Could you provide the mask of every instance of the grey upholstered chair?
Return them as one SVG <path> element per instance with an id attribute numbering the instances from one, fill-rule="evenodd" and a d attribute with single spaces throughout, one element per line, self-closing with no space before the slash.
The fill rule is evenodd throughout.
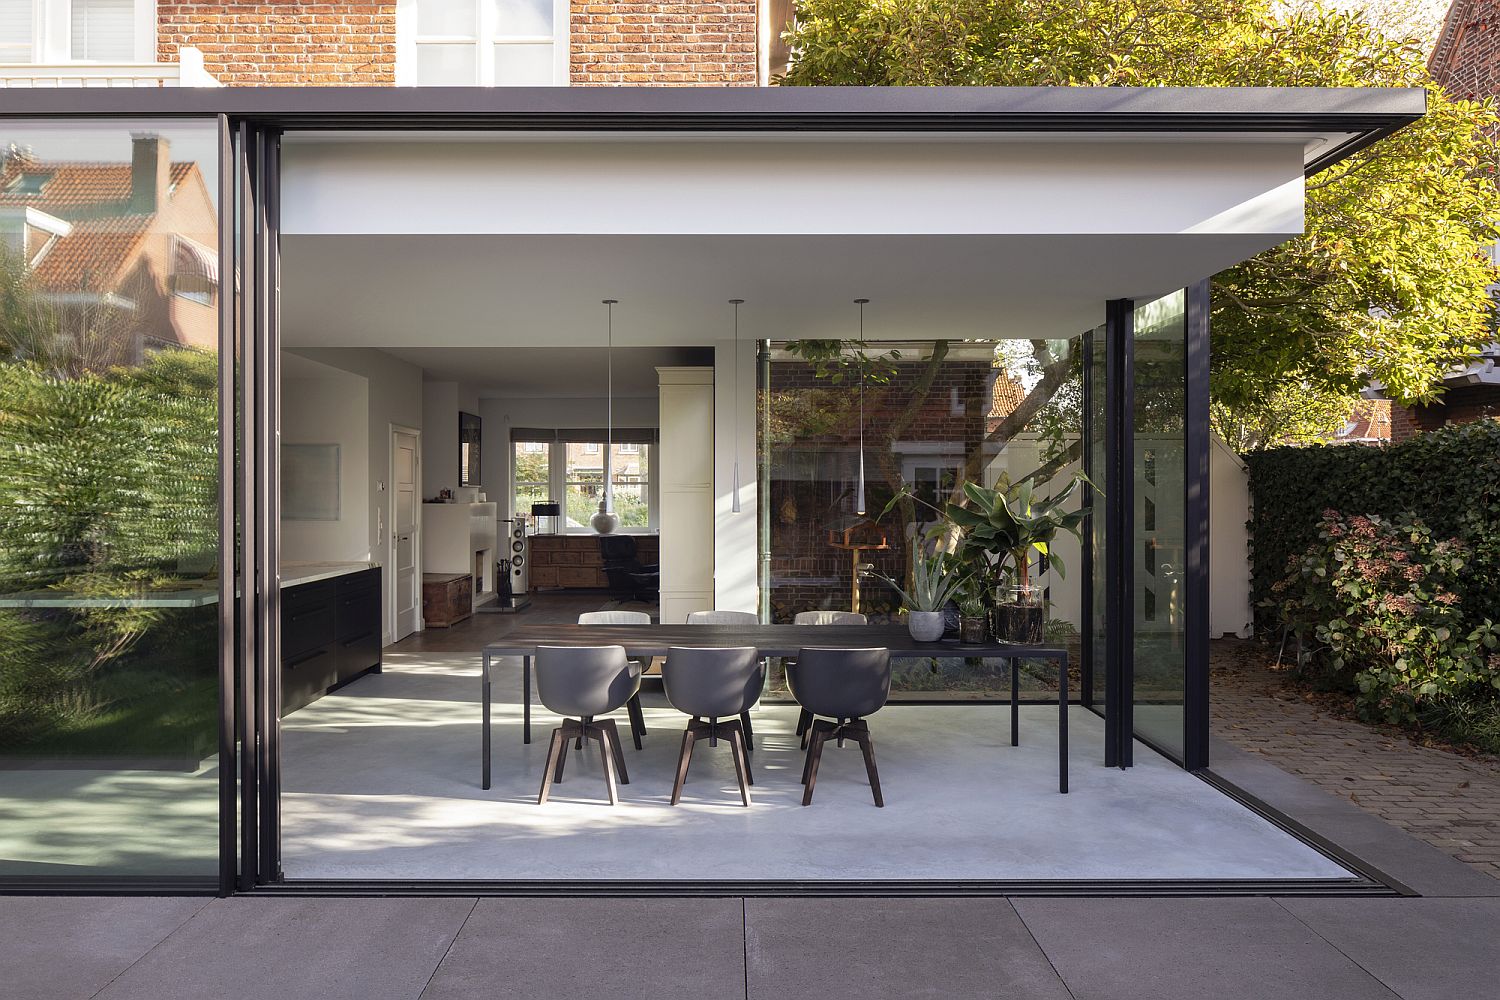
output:
<path id="1" fill-rule="evenodd" d="M 640 689 L 640 667 L 628 659 L 622 646 L 537 646 L 535 661 L 536 689 L 539 700 L 549 710 L 564 717 L 564 723 L 553 732 L 538 800 L 539 804 L 546 802 L 552 783 L 562 781 L 567 754 L 572 739 L 599 741 L 610 803 L 617 804 L 616 772 L 622 785 L 630 783 L 615 721 L 602 717 L 624 706 Z"/>
<path id="2" fill-rule="evenodd" d="M 868 625 L 868 618 L 863 613 L 832 610 L 814 610 L 795 613 L 793 624 L 800 625 L 824 626 L 831 625 Z M 804 709 L 800 710 L 795 734 L 801 737 L 801 745 L 805 750 L 808 740 L 807 734 L 812 722 L 812 715 Z M 791 674 L 795 672 L 796 660 L 787 660 L 782 665 L 788 680 L 789 689 L 791 684 Z"/>
<path id="3" fill-rule="evenodd" d="M 759 616 L 752 612 L 711 610 L 690 612 L 686 620 L 688 625 L 729 625 L 752 626 L 760 624 Z M 754 736 L 749 706 L 740 715 L 746 750 L 750 752 L 754 752 Z M 763 660 L 760 665 L 761 691 L 764 688 L 766 664 Z"/>
<path id="4" fill-rule="evenodd" d="M 607 610 L 579 613 L 577 623 L 581 625 L 622 625 L 651 624 L 651 617 L 649 613 L 638 611 Z M 626 704 L 634 748 L 638 750 L 642 749 L 642 737 L 647 733 L 639 691 Z M 636 659 L 631 661 L 640 665 L 642 675 L 649 666 L 649 661 Z"/>
<path id="5" fill-rule="evenodd" d="M 762 668 L 756 647 L 671 647 L 663 669 L 664 690 L 670 705 L 693 718 L 685 729 L 671 800 L 672 805 L 679 803 L 695 743 L 706 737 L 716 747 L 721 733 L 730 744 L 743 805 L 750 806 L 749 784 L 754 784 L 746 751 L 742 717 L 759 697 L 762 683 Z"/>
<path id="6" fill-rule="evenodd" d="M 811 803 L 823 749 L 828 739 L 836 739 L 840 747 L 847 738 L 860 745 L 876 807 L 884 805 L 872 744 L 866 719 L 886 704 L 891 686 L 890 652 L 883 648 L 857 649 L 803 648 L 798 653 L 798 670 L 790 684 L 793 695 L 804 708 L 817 718 L 812 725 L 802 781 L 805 786 L 803 806 Z"/>

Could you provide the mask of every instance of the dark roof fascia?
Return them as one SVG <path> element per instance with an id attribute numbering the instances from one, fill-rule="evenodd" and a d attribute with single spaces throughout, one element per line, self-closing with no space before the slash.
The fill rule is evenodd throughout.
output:
<path id="1" fill-rule="evenodd" d="M 227 87 L 223 88 L 33 88 L 0 90 L 0 116 L 80 116 L 189 117 L 221 114 L 270 126 L 328 129 L 404 128 L 411 129 L 487 128 L 536 131 L 843 132 L 1334 132 L 1355 134 L 1352 140 L 1322 151 L 1309 166 L 1309 174 L 1424 115 L 1427 95 L 1421 88 L 1125 88 L 1121 87 L 985 88 L 762 87 L 604 88 Z"/>

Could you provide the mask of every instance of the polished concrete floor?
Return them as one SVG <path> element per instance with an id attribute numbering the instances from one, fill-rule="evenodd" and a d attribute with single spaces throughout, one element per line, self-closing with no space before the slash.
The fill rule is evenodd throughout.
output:
<path id="1" fill-rule="evenodd" d="M 1350 877 L 1340 866 L 1141 745 L 1130 771 L 1102 767 L 1102 722 L 1086 709 L 1071 710 L 1071 794 L 1057 792 L 1057 711 L 1044 705 L 1023 708 L 1021 747 L 1010 747 L 1005 706 L 889 706 L 870 719 L 887 805 L 874 808 L 857 748 L 827 751 L 812 806 L 802 807 L 794 706 L 769 705 L 756 712 L 753 806 L 740 805 L 726 745 L 697 751 L 683 804 L 669 806 L 671 776 L 685 719 L 657 696 L 648 699 L 645 750 L 626 749 L 631 783 L 621 788 L 621 805 L 608 805 L 598 757 L 576 754 L 546 806 L 535 801 L 553 718 L 537 708 L 532 745 L 520 742 L 520 661 L 500 660 L 495 681 L 494 784 L 480 789 L 479 663 L 474 653 L 389 652 L 384 674 L 368 676 L 284 720 L 283 864 L 290 879 L 833 880 L 1231 879 L 1258 878 L 1336 880 Z"/>

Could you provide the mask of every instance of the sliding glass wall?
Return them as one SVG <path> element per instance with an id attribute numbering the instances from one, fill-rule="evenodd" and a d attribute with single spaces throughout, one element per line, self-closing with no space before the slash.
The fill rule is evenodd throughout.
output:
<path id="1" fill-rule="evenodd" d="M 61 125 L 0 120 L 0 744 L 0 880 L 135 877 L 213 880 L 218 870 L 219 556 L 219 260 L 217 123 L 118 121 Z"/>
<path id="2" fill-rule="evenodd" d="M 891 621 L 901 609 L 901 598 L 888 581 L 906 582 L 913 547 L 935 545 L 930 534 L 946 502 L 962 500 L 965 481 L 990 487 L 1030 483 L 1042 497 L 1062 491 L 1082 469 L 1083 343 L 1082 337 L 846 343 L 831 352 L 827 342 L 772 342 L 762 403 L 762 457 L 768 500 L 767 534 L 770 621 L 787 624 L 807 610 L 856 610 L 875 622 Z M 893 699 L 981 699 L 1010 697 L 1006 663 L 979 659 L 898 662 Z M 1081 541 L 1064 535 L 1054 547 L 1055 559 L 1032 567 L 1045 599 L 1047 639 L 1070 647 L 1075 675 L 1079 674 L 1084 584 Z M 1041 662 L 1025 672 L 1025 691 L 1044 697 L 1056 687 L 1055 671 Z M 861 440 L 864 454 L 864 512 L 859 511 Z M 1074 508 L 1083 500 L 1080 490 L 1068 502 Z M 989 594 L 970 596 L 989 604 Z"/>

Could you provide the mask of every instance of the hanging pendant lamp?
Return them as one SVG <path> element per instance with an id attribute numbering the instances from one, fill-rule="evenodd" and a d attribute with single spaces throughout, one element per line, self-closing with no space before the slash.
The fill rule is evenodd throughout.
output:
<path id="1" fill-rule="evenodd" d="M 729 300 L 734 309 L 733 364 L 732 372 L 733 384 L 733 452 L 734 456 L 732 482 L 731 513 L 741 513 L 739 451 L 739 418 L 738 393 L 739 382 L 738 371 L 739 348 L 738 317 L 739 306 L 745 301 L 737 298 Z"/>
<path id="2" fill-rule="evenodd" d="M 597 534 L 604 535 L 613 533 L 619 527 L 619 518 L 613 509 L 612 456 L 612 308 L 619 300 L 605 298 L 607 338 L 606 353 L 607 375 L 607 425 L 605 450 L 603 466 L 604 492 L 596 514 L 591 519 L 591 525 Z"/>
<path id="3" fill-rule="evenodd" d="M 858 401 L 859 423 L 859 441 L 857 483 L 855 498 L 855 514 L 862 516 L 866 515 L 866 494 L 863 401 L 864 381 L 864 369 L 862 363 L 859 368 Z M 864 307 L 870 300 L 865 297 L 854 300 L 859 308 L 859 344 L 864 345 Z"/>

